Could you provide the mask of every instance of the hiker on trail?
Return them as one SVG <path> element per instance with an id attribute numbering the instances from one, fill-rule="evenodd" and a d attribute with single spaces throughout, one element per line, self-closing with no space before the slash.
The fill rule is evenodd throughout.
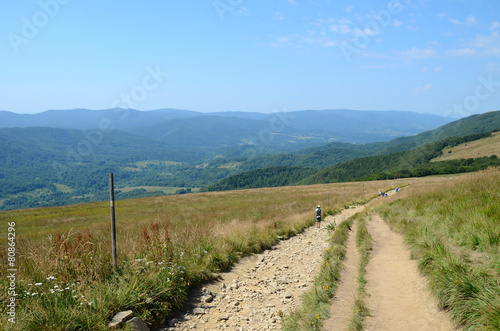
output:
<path id="1" fill-rule="evenodd" d="M 321 213 L 322 213 L 320 205 L 318 205 L 316 211 L 316 227 L 319 228 L 320 228 L 321 222 Z"/>
<path id="2" fill-rule="evenodd" d="M 383 194 L 383 193 L 380 189 L 379 191 L 379 196 L 380 198 Z"/>

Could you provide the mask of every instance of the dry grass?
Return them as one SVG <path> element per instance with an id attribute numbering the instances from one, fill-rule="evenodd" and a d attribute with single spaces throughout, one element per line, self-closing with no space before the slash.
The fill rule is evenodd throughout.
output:
<path id="1" fill-rule="evenodd" d="M 400 197 L 422 186 L 449 180 L 437 177 L 424 179 L 403 180 L 317 185 L 203 193 L 116 201 L 118 269 L 114 274 L 111 268 L 110 210 L 109 203 L 105 202 L 59 207 L 0 212 L 0 224 L 16 222 L 16 243 L 17 289 L 22 295 L 18 302 L 19 329 L 35 329 L 48 324 L 52 330 L 83 329 L 88 330 L 104 329 L 112 314 L 121 309 L 131 309 L 148 323 L 165 317 L 185 301 L 190 288 L 212 278 L 215 273 L 231 267 L 240 256 L 257 252 L 276 244 L 278 237 L 293 236 L 314 223 L 314 209 L 317 204 L 321 204 L 325 213 L 332 213 L 353 204 L 360 204 L 376 196 L 379 190 L 386 191 L 397 186 L 403 187 Z M 7 226 L 0 227 L 0 259 L 5 266 L 7 258 Z M 0 301 L 6 300 L 6 267 L 0 270 Z M 145 241 L 144 229 L 148 230 L 149 236 L 154 236 L 154 223 L 160 229 L 157 240 Z M 69 288 L 72 295 L 56 292 L 56 284 L 59 288 Z M 6 317 L 1 307 L 0 328 L 5 325 Z M 38 295 L 32 296 L 36 283 L 44 283 L 37 290 Z M 168 225 L 168 241 L 165 234 L 162 229 Z M 39 297 L 42 290 L 45 296 Z M 57 280 L 48 280 L 52 276 Z"/>
<path id="2" fill-rule="evenodd" d="M 470 142 L 466 143 L 450 148 L 445 148 L 443 151 L 443 155 L 436 158 L 431 161 L 442 161 L 458 159 L 477 158 L 494 155 L 500 156 L 500 132 L 495 132 L 497 133 L 493 133 L 491 137 L 485 138 Z"/>
<path id="3" fill-rule="evenodd" d="M 314 222 L 314 208 L 320 203 L 325 211 L 342 209 L 346 205 L 360 203 L 397 184 L 393 181 L 381 182 L 351 183 L 204 193 L 125 200 L 116 202 L 118 261 L 118 273 L 113 273 L 111 266 L 111 251 L 109 203 L 105 202 L 59 207 L 0 212 L 0 223 L 16 222 L 16 243 L 17 291 L 21 292 L 18 302 L 19 329 L 40 328 L 40 325 L 49 325 L 53 330 L 80 329 L 102 330 L 112 314 L 120 309 L 131 309 L 148 322 L 163 317 L 184 302 L 189 288 L 213 277 L 213 273 L 230 267 L 240 256 L 260 251 L 275 244 L 281 238 L 295 235 Z M 0 228 L 0 258 L 3 266 L 7 259 L 7 226 Z M 6 281 L 1 281 L 1 301 L 7 300 Z M 6 325 L 6 314 L 2 314 L 0 328 Z M 4 280 L 8 270 L 2 267 L 0 274 Z M 163 230 L 168 224 L 168 242 Z M 68 294 L 57 292 L 62 288 L 68 288 Z M 39 288 L 32 284 L 43 283 Z"/>
<path id="4" fill-rule="evenodd" d="M 499 281 L 500 259 L 500 170 L 498 168 L 462 176 L 439 184 L 416 187 L 410 196 L 381 207 L 380 211 L 393 229 L 403 233 L 414 257 L 418 260 L 420 269 L 429 281 L 429 285 L 443 309 L 449 310 L 454 320 L 468 330 L 500 330 L 500 285 Z"/>

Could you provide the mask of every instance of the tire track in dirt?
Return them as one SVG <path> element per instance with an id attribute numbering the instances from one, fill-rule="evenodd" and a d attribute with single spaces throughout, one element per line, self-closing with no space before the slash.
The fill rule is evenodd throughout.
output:
<path id="1" fill-rule="evenodd" d="M 320 229 L 313 226 L 307 229 L 302 233 L 287 240 L 282 240 L 272 249 L 243 259 L 229 272 L 222 274 L 220 280 L 207 285 L 203 288 L 196 291 L 192 296 L 191 305 L 184 314 L 168 321 L 166 326 L 158 330 L 277 330 L 281 328 L 280 315 L 286 315 L 298 308 L 301 304 L 300 295 L 311 287 L 314 279 L 321 266 L 323 253 L 328 246 L 328 232 L 325 227 L 329 223 L 339 224 L 354 214 L 360 212 L 364 206 L 346 209 L 338 215 L 326 217 Z"/>
<path id="2" fill-rule="evenodd" d="M 340 275 L 339 286 L 333 299 L 330 311 L 330 317 L 324 322 L 322 330 L 347 330 L 349 324 L 352 316 L 352 311 L 355 302 L 358 283 L 357 280 L 358 272 L 361 256 L 356 246 L 356 231 L 357 229 L 356 222 L 354 222 L 350 232 L 346 247 L 346 254 L 343 262 L 344 267 Z"/>
<path id="3" fill-rule="evenodd" d="M 343 268 L 340 276 L 338 289 L 337 290 L 330 309 L 330 317 L 323 324 L 322 330 L 326 331 L 335 330 L 348 330 L 352 318 L 355 301 L 357 297 L 358 279 L 358 273 L 361 260 L 361 255 L 356 246 L 356 237 L 357 225 L 354 221 L 346 246 L 346 255 L 343 261 Z M 365 204 L 367 206 L 380 200 L 381 199 L 387 199 L 384 197 L 379 197 Z M 390 196 L 395 195 L 395 189 L 386 193 Z"/>
<path id="4" fill-rule="evenodd" d="M 374 247 L 366 269 L 366 277 L 367 281 L 366 290 L 369 295 L 366 301 L 371 316 L 366 317 L 365 324 L 365 330 L 427 330 L 432 331 L 457 330 L 446 313 L 439 310 L 436 302 L 427 287 L 425 278 L 419 274 L 416 260 L 410 260 L 410 252 L 405 246 L 401 235 L 393 232 L 380 216 L 377 215 L 367 222 L 367 228 L 374 241 Z"/>

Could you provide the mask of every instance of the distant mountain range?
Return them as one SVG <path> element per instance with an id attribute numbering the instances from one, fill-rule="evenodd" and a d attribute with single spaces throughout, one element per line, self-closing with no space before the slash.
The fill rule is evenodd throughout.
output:
<path id="1" fill-rule="evenodd" d="M 210 191 L 226 190 L 300 184 L 304 185 L 359 180 L 371 180 L 431 175 L 436 174 L 449 174 L 474 171 L 488 167 L 500 165 L 497 155 L 476 160 L 457 160 L 438 162 L 430 162 L 441 154 L 444 148 L 449 147 L 487 137 L 500 129 L 500 111 L 471 116 L 445 125 L 439 128 L 421 133 L 415 136 L 398 138 L 391 141 L 356 145 L 333 143 L 295 153 L 262 156 L 245 160 L 240 164 L 241 173 L 225 178 L 206 189 Z"/>
<path id="2" fill-rule="evenodd" d="M 41 127 L 87 130 L 106 128 L 125 131 L 177 146 L 186 146 L 212 148 L 224 148 L 236 145 L 267 145 L 271 151 L 296 149 L 311 146 L 316 146 L 335 141 L 341 142 L 362 143 L 388 140 L 404 136 L 410 136 L 436 128 L 453 120 L 436 115 L 397 111 L 358 111 L 341 109 L 333 110 L 309 110 L 281 113 L 266 114 L 247 112 L 228 112 L 206 113 L 175 109 L 164 109 L 149 111 L 140 111 L 129 109 L 116 108 L 104 110 L 75 109 L 71 110 L 50 110 L 35 114 L 18 114 L 0 110 L 0 128 L 19 127 L 23 128 L 36 126 Z"/>
<path id="3" fill-rule="evenodd" d="M 256 180 L 254 185 L 286 185 L 316 174 L 321 169 L 356 158 L 379 155 L 415 148 L 438 138 L 486 129 L 497 121 L 498 117 L 478 116 L 447 124 L 451 120 L 434 115 L 400 112 L 353 111 L 345 110 L 302 111 L 270 114 L 242 112 L 200 113 L 186 110 L 166 109 L 145 112 L 119 108 L 106 110 L 52 110 L 37 114 L 18 114 L 0 111 L 0 209 L 10 209 L 56 205 L 103 200 L 107 200 L 108 176 L 111 171 L 115 174 L 117 199 L 163 194 L 167 192 L 187 192 L 212 185 L 226 178 L 256 169 L 249 178 L 256 178 L 262 169 L 269 180 Z M 149 187 L 160 187 L 156 192 L 145 190 Z M 436 131 L 426 131 L 442 126 Z"/>

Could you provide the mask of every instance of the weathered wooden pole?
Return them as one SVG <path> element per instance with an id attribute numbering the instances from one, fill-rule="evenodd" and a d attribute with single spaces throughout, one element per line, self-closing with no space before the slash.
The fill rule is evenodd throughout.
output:
<path id="1" fill-rule="evenodd" d="M 117 261 L 116 240 L 116 230 L 115 221 L 114 192 L 114 184 L 113 173 L 110 173 L 110 198 L 111 220 L 111 229 L 112 249 L 113 267 L 114 271 L 116 269 Z"/>

